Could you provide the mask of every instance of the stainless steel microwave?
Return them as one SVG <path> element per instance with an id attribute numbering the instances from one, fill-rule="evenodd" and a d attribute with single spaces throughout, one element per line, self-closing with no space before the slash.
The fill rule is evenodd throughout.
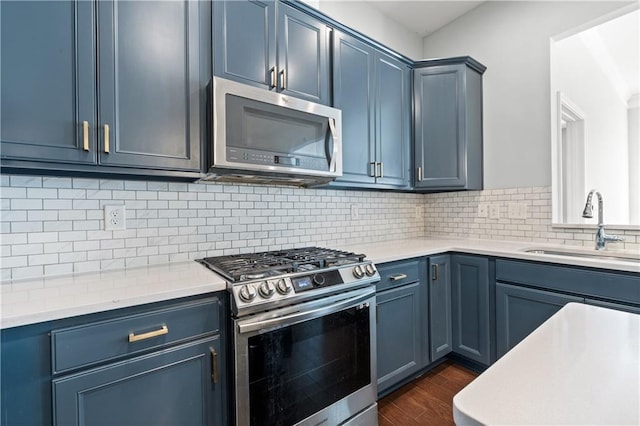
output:
<path id="1" fill-rule="evenodd" d="M 341 110 L 225 79 L 214 77 L 211 86 L 212 113 L 211 134 L 213 139 L 211 166 L 205 180 L 218 180 L 286 184 L 301 186 L 311 186 L 329 182 L 342 175 Z"/>

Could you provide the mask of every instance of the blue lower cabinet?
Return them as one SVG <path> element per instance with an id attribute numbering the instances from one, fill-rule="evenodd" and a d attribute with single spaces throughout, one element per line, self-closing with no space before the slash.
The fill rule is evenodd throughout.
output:
<path id="1" fill-rule="evenodd" d="M 421 294 L 419 281 L 381 292 L 377 294 L 377 359 L 378 393 L 381 394 L 420 369 L 422 362 L 423 328 L 421 324 Z"/>
<path id="2" fill-rule="evenodd" d="M 217 365 L 221 349 L 219 337 L 213 337 L 158 352 L 53 380 L 54 425 L 166 425 L 220 425 L 222 421 L 221 398 L 215 397 L 221 392 Z"/>
<path id="3" fill-rule="evenodd" d="M 569 302 L 583 303 L 584 299 L 580 297 L 549 292 L 530 288 L 515 286 L 498 282 L 496 286 L 496 330 L 497 358 L 501 357 Z"/>
<path id="4" fill-rule="evenodd" d="M 432 362 L 438 360 L 451 352 L 453 347 L 452 338 L 451 291 L 450 268 L 450 256 L 448 255 L 429 257 L 429 272 L 428 281 L 429 295 L 428 299 L 429 305 L 429 320 L 430 338 L 429 351 Z"/>
<path id="5" fill-rule="evenodd" d="M 491 361 L 490 351 L 491 341 L 489 270 L 489 259 L 480 256 L 452 255 L 451 264 L 453 352 L 457 354 L 484 365 L 489 365 Z"/>

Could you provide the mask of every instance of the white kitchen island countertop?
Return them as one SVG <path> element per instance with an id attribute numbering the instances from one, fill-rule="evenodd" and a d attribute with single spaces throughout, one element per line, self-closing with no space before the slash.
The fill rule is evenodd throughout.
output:
<path id="1" fill-rule="evenodd" d="M 467 386 L 454 397 L 454 419 L 457 425 L 640 425 L 640 315 L 570 302 Z"/>

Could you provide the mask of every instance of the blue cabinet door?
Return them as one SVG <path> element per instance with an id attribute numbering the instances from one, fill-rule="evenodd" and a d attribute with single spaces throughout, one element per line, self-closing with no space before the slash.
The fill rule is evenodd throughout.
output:
<path id="1" fill-rule="evenodd" d="M 278 3 L 278 85 L 281 92 L 318 103 L 330 104 L 329 45 L 329 29 L 325 24 L 310 16 L 283 3 Z"/>
<path id="2" fill-rule="evenodd" d="M 376 157 L 379 164 L 376 176 L 376 184 L 404 187 L 409 186 L 410 169 L 410 90 L 410 72 L 407 66 L 387 55 L 377 52 L 376 57 L 376 65 L 375 69 L 376 77 L 375 95 L 376 135 L 375 143 L 376 147 Z"/>
<path id="3" fill-rule="evenodd" d="M 428 299 L 429 303 L 429 319 L 430 339 L 429 350 L 431 358 L 431 362 L 438 360 L 452 351 L 453 344 L 452 339 L 451 288 L 450 265 L 450 256 L 448 255 L 429 257 L 429 272 L 428 281 L 429 295 Z"/>
<path id="4" fill-rule="evenodd" d="M 485 67 L 470 57 L 421 62 L 413 72 L 414 92 L 414 144 L 415 156 L 414 163 L 416 171 L 414 187 L 418 189 L 483 189 L 482 84 L 482 77 Z"/>
<path id="5" fill-rule="evenodd" d="M 375 146 L 370 142 L 374 140 L 374 104 L 373 93 L 375 57 L 375 52 L 373 48 L 357 39 L 335 30 L 333 41 L 333 90 L 334 106 L 342 110 L 343 177 L 338 178 L 338 182 L 353 183 L 367 183 L 371 184 L 375 182 L 373 167 L 375 160 Z"/>
<path id="6" fill-rule="evenodd" d="M 485 365 L 490 365 L 490 321 L 489 259 L 482 257 L 459 255 L 453 255 L 451 265 L 452 295 L 452 308 L 453 352 Z"/>
<path id="7" fill-rule="evenodd" d="M 584 303 L 584 299 L 579 297 L 555 293 L 529 288 L 515 286 L 498 282 L 496 286 L 496 330 L 497 358 L 501 357 L 559 310 L 566 304 L 570 302 Z"/>
<path id="8" fill-rule="evenodd" d="M 100 1 L 98 5 L 98 39 L 99 141 L 100 163 L 104 165 L 171 170 L 197 171 L 201 169 L 200 147 L 203 130 L 201 115 L 204 108 L 206 82 L 209 78 L 207 54 L 210 50 L 210 37 L 207 30 L 210 3 L 204 2 L 174 1 L 132 2 Z"/>
<path id="9" fill-rule="evenodd" d="M 91 164 L 97 162 L 96 145 L 96 124 L 94 23 L 95 5 L 92 1 L 1 1 L 0 5 L 1 29 L 1 76 L 0 153 L 2 159 Z"/>
<path id="10" fill-rule="evenodd" d="M 276 78 L 276 69 L 275 42 L 276 38 L 275 9 L 275 1 L 213 1 L 214 38 L 214 75 L 248 84 L 269 88 L 275 88 Z"/>
<path id="11" fill-rule="evenodd" d="M 381 394 L 419 370 L 422 365 L 422 335 L 424 329 L 421 325 L 422 312 L 420 285 L 419 281 L 414 283 L 377 293 L 377 359 L 378 393 Z"/>
<path id="12" fill-rule="evenodd" d="M 53 380 L 54 425 L 165 425 L 169 426 L 178 425 L 222 425 L 222 393 L 217 362 L 221 350 L 219 338 L 213 337 L 107 366 Z"/>

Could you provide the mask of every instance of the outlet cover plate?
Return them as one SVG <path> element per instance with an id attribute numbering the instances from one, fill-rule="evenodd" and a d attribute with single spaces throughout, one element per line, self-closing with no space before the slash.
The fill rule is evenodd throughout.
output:
<path id="1" fill-rule="evenodd" d="M 478 205 L 477 216 L 480 218 L 487 218 L 489 215 L 489 209 L 487 204 L 482 203 Z"/>
<path id="2" fill-rule="evenodd" d="M 500 219 L 500 204 L 491 204 L 489 207 L 489 218 L 492 219 Z"/>
<path id="3" fill-rule="evenodd" d="M 105 230 L 122 230 L 126 229 L 126 224 L 125 205 L 105 205 L 104 210 Z"/>

